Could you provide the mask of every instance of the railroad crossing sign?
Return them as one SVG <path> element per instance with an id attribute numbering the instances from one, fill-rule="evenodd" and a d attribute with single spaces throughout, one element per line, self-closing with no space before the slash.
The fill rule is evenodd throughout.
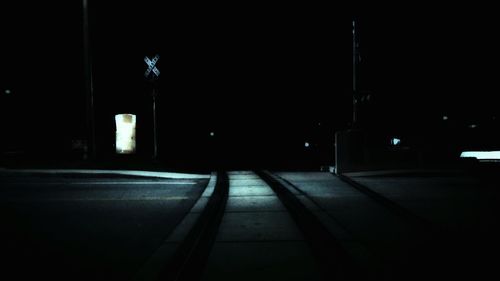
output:
<path id="1" fill-rule="evenodd" d="M 160 72 L 158 68 L 156 67 L 156 63 L 157 63 L 159 59 L 159 55 L 157 54 L 151 59 L 146 56 L 145 56 L 144 60 L 148 67 L 146 71 L 145 72 L 144 76 L 147 78 L 149 77 L 152 72 L 151 79 L 158 79 L 160 74 Z"/>

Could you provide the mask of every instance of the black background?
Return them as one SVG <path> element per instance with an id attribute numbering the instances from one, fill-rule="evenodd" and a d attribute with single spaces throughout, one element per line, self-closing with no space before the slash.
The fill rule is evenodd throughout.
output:
<path id="1" fill-rule="evenodd" d="M 490 7 L 482 6 L 421 4 L 417 6 L 388 5 L 356 6 L 278 3 L 213 4 L 177 6 L 150 1 L 90 1 L 91 39 L 98 146 L 101 155 L 113 154 L 113 114 L 128 112 L 138 114 L 139 149 L 145 156 L 151 153 L 151 102 L 149 85 L 142 75 L 146 68 L 143 57 L 160 54 L 159 68 L 161 72 L 158 102 L 161 150 L 166 155 L 182 155 L 195 162 L 214 140 L 229 154 L 278 153 L 282 156 L 302 150 L 305 140 L 325 149 L 321 152 L 329 155 L 334 132 L 349 127 L 352 114 L 352 19 L 357 20 L 361 61 L 359 65 L 359 90 L 372 92 L 373 109 L 368 117 L 370 128 L 422 132 L 436 129 L 445 114 L 459 127 L 493 120 L 498 115 L 496 78 L 498 61 L 496 20 Z M 2 95 L 2 113 L 4 140 L 9 146 L 26 146 L 34 135 L 46 147 L 56 149 L 66 146 L 73 139 L 86 137 L 85 99 L 83 69 L 82 9 L 79 0 L 56 3 L 17 1 L 13 4 L 1 4 L 2 66 L 1 88 L 13 91 L 9 96 Z M 217 138 L 208 136 L 213 130 Z"/>

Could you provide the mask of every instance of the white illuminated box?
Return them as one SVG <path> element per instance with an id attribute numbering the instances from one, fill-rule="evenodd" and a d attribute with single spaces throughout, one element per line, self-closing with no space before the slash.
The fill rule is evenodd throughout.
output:
<path id="1" fill-rule="evenodd" d="M 460 156 L 462 158 L 475 158 L 480 161 L 487 162 L 487 161 L 498 162 L 500 159 L 500 151 L 463 151 Z"/>
<path id="2" fill-rule="evenodd" d="M 116 153 L 121 154 L 131 154 L 135 153 L 136 149 L 136 115 L 132 114 L 115 114 L 116 132 Z"/>

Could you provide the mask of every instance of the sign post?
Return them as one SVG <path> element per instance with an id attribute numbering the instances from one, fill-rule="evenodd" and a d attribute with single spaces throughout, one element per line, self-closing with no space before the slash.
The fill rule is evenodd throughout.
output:
<path id="1" fill-rule="evenodd" d="M 158 156 L 158 150 L 157 131 L 156 108 L 156 101 L 157 91 L 155 83 L 159 78 L 160 72 L 157 66 L 156 66 L 159 59 L 159 55 L 157 54 L 151 59 L 145 56 L 144 60 L 147 66 L 147 68 L 144 74 L 145 78 L 148 79 L 151 84 L 152 105 L 153 119 L 153 159 L 157 160 Z"/>
<path id="2" fill-rule="evenodd" d="M 90 47 L 90 29 L 88 5 L 89 0 L 82 0 L 83 7 L 83 41 L 84 63 L 85 90 L 86 98 L 86 107 L 87 125 L 86 123 L 88 137 L 87 138 L 87 147 L 90 152 L 90 158 L 95 160 L 96 156 L 96 145 L 95 122 L 94 100 L 93 87 L 92 61 Z M 87 155 L 85 153 L 84 158 L 87 159 Z"/>
<path id="3" fill-rule="evenodd" d="M 357 64 L 359 57 L 358 51 L 357 49 L 358 45 L 356 35 L 356 23 L 353 19 L 352 24 L 352 80 L 353 102 L 353 115 L 352 126 L 354 127 L 357 123 L 358 116 L 357 111 L 358 107 L 357 103 L 358 103 L 357 97 L 358 93 L 357 84 Z"/>

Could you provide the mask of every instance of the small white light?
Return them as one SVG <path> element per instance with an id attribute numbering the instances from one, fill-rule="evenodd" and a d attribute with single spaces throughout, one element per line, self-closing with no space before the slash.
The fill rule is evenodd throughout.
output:
<path id="1" fill-rule="evenodd" d="M 7 89 L 5 90 L 5 94 L 11 94 L 11 90 Z"/>
<path id="2" fill-rule="evenodd" d="M 442 119 L 443 120 L 445 121 L 448 120 L 448 116 L 443 116 Z"/>
<path id="3" fill-rule="evenodd" d="M 392 144 L 390 145 L 396 146 L 400 144 L 401 140 L 398 138 L 392 138 L 390 143 Z"/>
<path id="4" fill-rule="evenodd" d="M 307 142 L 305 142 L 304 146 L 307 148 L 311 145 Z"/>
<path id="5" fill-rule="evenodd" d="M 216 134 L 214 132 L 210 132 L 210 136 L 212 137 Z"/>
<path id="6" fill-rule="evenodd" d="M 469 128 L 473 129 L 477 127 L 477 125 L 473 124 L 472 124 L 468 126 Z"/>

